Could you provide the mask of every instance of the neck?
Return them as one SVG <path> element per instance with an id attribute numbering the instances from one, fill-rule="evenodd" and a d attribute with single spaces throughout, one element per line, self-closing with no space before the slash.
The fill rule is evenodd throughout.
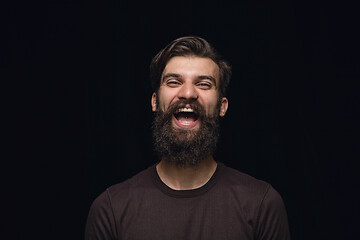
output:
<path id="1" fill-rule="evenodd" d="M 212 156 L 208 156 L 208 157 L 201 161 L 198 165 L 189 167 L 184 167 L 178 166 L 174 163 L 165 160 L 161 160 L 159 164 L 156 166 L 157 172 L 161 180 L 169 187 L 175 190 L 189 190 L 198 188 L 206 184 L 215 172 L 217 165 L 215 161 Z"/>

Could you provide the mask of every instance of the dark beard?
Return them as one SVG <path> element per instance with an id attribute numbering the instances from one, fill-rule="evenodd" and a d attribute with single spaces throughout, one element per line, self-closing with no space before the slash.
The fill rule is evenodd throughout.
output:
<path id="1" fill-rule="evenodd" d="M 188 101 L 180 100 L 169 106 L 168 110 L 164 112 L 160 110 L 155 113 L 155 115 L 152 127 L 153 133 L 154 146 L 155 150 L 161 159 L 174 163 L 178 166 L 185 167 L 191 167 L 196 166 L 206 157 L 213 154 L 216 148 L 220 130 L 219 118 L 220 100 L 217 106 L 214 116 L 207 116 L 203 107 L 196 101 Z M 185 106 L 188 102 L 198 115 L 200 123 L 200 127 L 198 130 L 176 129 L 173 127 L 171 123 L 174 112 L 181 107 Z"/>

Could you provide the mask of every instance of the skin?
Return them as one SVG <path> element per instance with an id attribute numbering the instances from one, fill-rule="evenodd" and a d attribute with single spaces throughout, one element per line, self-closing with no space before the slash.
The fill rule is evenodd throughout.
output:
<path id="1" fill-rule="evenodd" d="M 228 106 L 228 99 L 225 97 L 221 98 L 220 105 L 220 109 L 219 113 L 215 113 L 217 104 L 219 99 L 219 68 L 216 63 L 209 58 L 204 58 L 193 56 L 177 56 L 170 59 L 164 69 L 162 74 L 160 87 L 157 96 L 154 92 L 151 99 L 152 112 L 159 109 L 166 111 L 171 104 L 181 99 L 190 99 L 199 102 L 204 108 L 207 115 L 218 114 L 222 117 L 225 116 Z M 162 159 L 157 166 L 158 173 L 162 181 L 171 188 L 177 190 L 185 190 L 194 189 L 203 186 L 211 177 L 215 171 L 217 165 L 212 156 L 209 156 L 201 162 L 197 167 L 178 168 L 176 165 Z M 200 120 L 192 124 L 180 124 L 173 116 L 172 123 L 173 128 L 185 128 L 192 131 L 197 131 L 201 124 Z"/>

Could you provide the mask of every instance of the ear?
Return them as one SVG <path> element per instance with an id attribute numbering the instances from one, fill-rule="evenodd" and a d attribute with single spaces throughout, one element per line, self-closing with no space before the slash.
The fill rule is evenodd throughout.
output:
<path id="1" fill-rule="evenodd" d="M 226 113 L 228 108 L 228 99 L 225 97 L 224 96 L 221 100 L 220 111 L 219 116 L 223 117 L 223 115 L 224 117 Z"/>
<path id="2" fill-rule="evenodd" d="M 152 94 L 151 101 L 152 110 L 153 112 L 157 111 L 157 96 L 155 92 Z"/>

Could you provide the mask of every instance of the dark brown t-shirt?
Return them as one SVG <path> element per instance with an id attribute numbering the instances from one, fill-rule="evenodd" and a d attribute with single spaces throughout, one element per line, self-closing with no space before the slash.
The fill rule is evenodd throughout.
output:
<path id="1" fill-rule="evenodd" d="M 111 186 L 94 201 L 91 207 L 86 225 L 85 240 L 136 240 L 149 239 L 160 240 L 192 239 L 217 240 L 227 239 L 248 240 L 290 240 L 286 211 L 281 197 L 269 184 L 218 163 L 217 170 L 209 181 L 202 187 L 192 190 L 174 190 L 166 186 L 160 179 L 156 171 L 155 165 L 143 171 L 125 182 Z"/>

